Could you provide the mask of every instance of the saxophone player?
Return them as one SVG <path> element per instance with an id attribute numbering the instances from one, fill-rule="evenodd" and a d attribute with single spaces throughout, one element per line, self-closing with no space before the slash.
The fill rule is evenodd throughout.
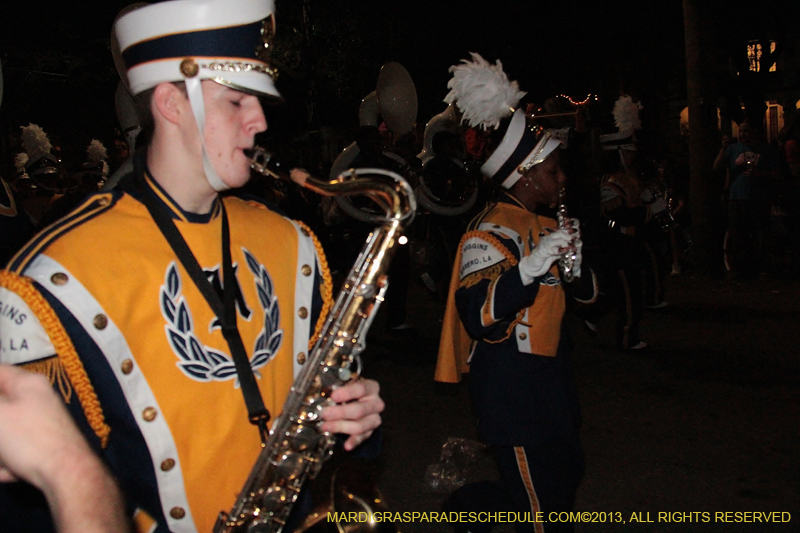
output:
<path id="1" fill-rule="evenodd" d="M 128 86 L 146 119 L 148 146 L 136 152 L 135 171 L 114 190 L 89 196 L 75 211 L 40 234 L 10 261 L 0 292 L 6 310 L 0 319 L 0 362 L 18 365 L 48 376 L 95 452 L 101 456 L 120 483 L 136 531 L 210 532 L 220 510 L 230 508 L 261 449 L 268 412 L 274 419 L 309 352 L 309 341 L 319 331 L 330 306 L 330 277 L 320 246 L 309 229 L 235 193 L 250 178 L 250 161 L 244 153 L 267 125 L 259 99 L 280 102 L 268 54 L 274 29 L 272 0 L 183 0 L 156 3 L 128 11 L 117 18 L 114 30 L 126 68 Z M 322 410 L 322 430 L 347 436 L 343 447 L 350 451 L 365 441 L 380 424 L 383 406 L 377 382 L 363 378 L 336 389 L 330 397 L 337 404 Z M 14 531 L 37 531 L 35 527 L 21 523 Z M 0 513 L 16 507 L 2 503 Z"/>
<path id="2" fill-rule="evenodd" d="M 568 357 L 568 342 L 562 323 L 566 305 L 565 286 L 557 264 L 568 250 L 575 254 L 571 267 L 575 280 L 570 288 L 583 300 L 590 301 L 595 297 L 596 284 L 592 270 L 582 266 L 579 224 L 571 218 L 559 229 L 554 212 L 566 179 L 561 167 L 560 141 L 556 131 L 532 127 L 520 108 L 494 132 L 503 137 L 480 171 L 500 187 L 499 198 L 472 221 L 460 244 L 450 284 L 435 379 L 441 382 L 457 382 L 468 371 L 471 398 L 478 420 L 478 431 L 481 441 L 491 447 L 500 473 L 500 481 L 468 484 L 451 494 L 442 506 L 446 512 L 515 511 L 528 522 L 518 524 L 517 531 L 569 531 L 569 524 L 534 523 L 537 513 L 570 511 L 584 470 L 584 459 L 579 437 L 580 418 L 577 393 Z M 490 531 L 492 523 L 458 523 L 456 531 Z M 482 58 L 473 56 L 474 63 L 465 62 L 471 69 L 485 62 Z"/>

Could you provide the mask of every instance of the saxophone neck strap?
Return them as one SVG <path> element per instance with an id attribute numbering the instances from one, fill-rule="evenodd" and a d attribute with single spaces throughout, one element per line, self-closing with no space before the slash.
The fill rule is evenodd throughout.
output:
<path id="1" fill-rule="evenodd" d="M 145 161 L 141 158 L 134 158 L 136 180 L 139 190 L 137 196 L 143 203 L 180 262 L 221 323 L 222 333 L 229 347 L 239 380 L 247 409 L 250 422 L 259 427 L 262 440 L 266 439 L 268 432 L 266 425 L 271 415 L 265 406 L 240 334 L 238 330 L 235 302 L 236 296 L 236 284 L 230 249 L 230 232 L 224 203 L 220 201 L 222 222 L 222 279 L 223 293 L 221 301 L 191 250 L 170 216 L 158 202 L 154 193 L 144 182 Z M 130 189 L 134 181 L 128 181 L 124 188 Z"/>

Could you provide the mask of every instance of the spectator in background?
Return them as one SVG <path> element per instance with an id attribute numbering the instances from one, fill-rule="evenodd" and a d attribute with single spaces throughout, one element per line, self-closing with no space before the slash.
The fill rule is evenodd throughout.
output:
<path id="1" fill-rule="evenodd" d="M 725 167 L 728 172 L 725 188 L 729 191 L 728 228 L 728 250 L 732 263 L 731 267 L 737 279 L 752 279 L 762 271 L 765 246 L 769 234 L 771 182 L 777 175 L 778 163 L 777 154 L 769 144 L 760 139 L 760 131 L 756 130 L 747 120 L 739 126 L 739 138 L 737 143 L 723 144 L 713 164 L 714 171 Z"/>

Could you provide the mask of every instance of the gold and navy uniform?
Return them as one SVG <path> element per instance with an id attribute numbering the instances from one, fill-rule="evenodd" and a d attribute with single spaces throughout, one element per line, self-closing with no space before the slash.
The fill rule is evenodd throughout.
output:
<path id="1" fill-rule="evenodd" d="M 507 192 L 499 202 L 477 217 L 462 239 L 452 277 L 436 373 L 437 381 L 457 382 L 463 372 L 468 372 L 471 398 L 478 420 L 480 441 L 491 445 L 501 473 L 501 488 L 491 481 L 468 485 L 449 497 L 443 508 L 448 511 L 506 511 L 533 512 L 569 510 L 577 483 L 583 472 L 583 462 L 578 433 L 580 421 L 577 393 L 567 354 L 569 344 L 561 325 L 565 310 L 565 291 L 556 264 L 529 285 L 523 284 L 518 267 L 520 258 L 531 253 L 548 228 L 557 228 L 556 220 L 529 211 Z M 593 300 L 596 287 L 593 273 L 587 267 L 576 286 L 578 299 Z M 482 531 L 485 525 L 470 523 L 469 531 Z M 513 507 L 503 499 L 502 494 L 512 495 Z"/>
<path id="2" fill-rule="evenodd" d="M 115 191 L 93 195 L 69 215 L 40 233 L 11 261 L 0 291 L 0 360 L 46 374 L 63 397 L 75 419 L 115 473 L 134 510 L 139 531 L 210 532 L 219 512 L 230 509 L 262 447 L 258 429 L 250 424 L 230 352 L 215 315 L 134 193 Z M 217 292 L 228 280 L 221 279 L 221 201 L 229 219 L 231 255 L 235 273 L 238 328 L 267 408 L 276 417 L 309 350 L 309 343 L 330 304 L 330 277 L 317 241 L 304 226 L 287 219 L 259 203 L 230 195 L 218 200 L 208 216 L 183 212 L 157 183 L 145 175 L 145 182 L 168 212 Z M 62 325 L 68 339 L 53 334 Z"/>
<path id="3" fill-rule="evenodd" d="M 607 223 L 604 246 L 607 271 L 602 278 L 607 287 L 606 291 L 613 296 L 617 309 L 616 337 L 618 346 L 624 350 L 639 344 L 639 324 L 643 315 L 643 283 L 642 270 L 645 264 L 646 252 L 642 238 L 642 227 L 652 219 L 651 211 L 642 202 L 640 189 L 636 176 L 629 172 L 618 171 L 604 176 L 601 182 L 601 212 Z M 600 318 L 595 317 L 591 320 L 596 323 Z"/>

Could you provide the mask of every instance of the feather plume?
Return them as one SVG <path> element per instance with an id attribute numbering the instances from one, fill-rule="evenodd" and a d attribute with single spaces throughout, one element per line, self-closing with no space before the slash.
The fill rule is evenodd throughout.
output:
<path id="1" fill-rule="evenodd" d="M 45 154 L 49 154 L 52 147 L 47 135 L 40 126 L 30 123 L 28 126 L 22 126 L 21 144 L 30 159 L 35 160 Z"/>
<path id="2" fill-rule="evenodd" d="M 633 102 L 632 97 L 628 95 L 622 95 L 615 103 L 612 112 L 615 120 L 615 124 L 620 132 L 641 129 L 641 122 L 639 116 L 639 112 L 643 107 L 640 102 Z"/>
<path id="3" fill-rule="evenodd" d="M 101 141 L 94 139 L 90 142 L 87 148 L 87 160 L 90 162 L 97 163 L 97 162 L 106 160 L 108 156 L 107 150 Z"/>
<path id="4" fill-rule="evenodd" d="M 25 172 L 25 167 L 29 159 L 28 155 L 24 152 L 20 152 L 15 156 L 15 160 L 14 162 L 17 172 L 21 173 Z"/>
<path id="5" fill-rule="evenodd" d="M 463 59 L 460 64 L 451 66 L 448 70 L 454 75 L 447 85 L 450 91 L 444 100 L 447 104 L 455 102 L 462 114 L 461 122 L 466 122 L 472 127 L 479 127 L 485 130 L 498 127 L 502 119 L 512 114 L 526 92 L 520 91 L 516 81 L 510 82 L 498 59 L 494 66 L 477 53 L 471 53 L 472 60 Z"/>

